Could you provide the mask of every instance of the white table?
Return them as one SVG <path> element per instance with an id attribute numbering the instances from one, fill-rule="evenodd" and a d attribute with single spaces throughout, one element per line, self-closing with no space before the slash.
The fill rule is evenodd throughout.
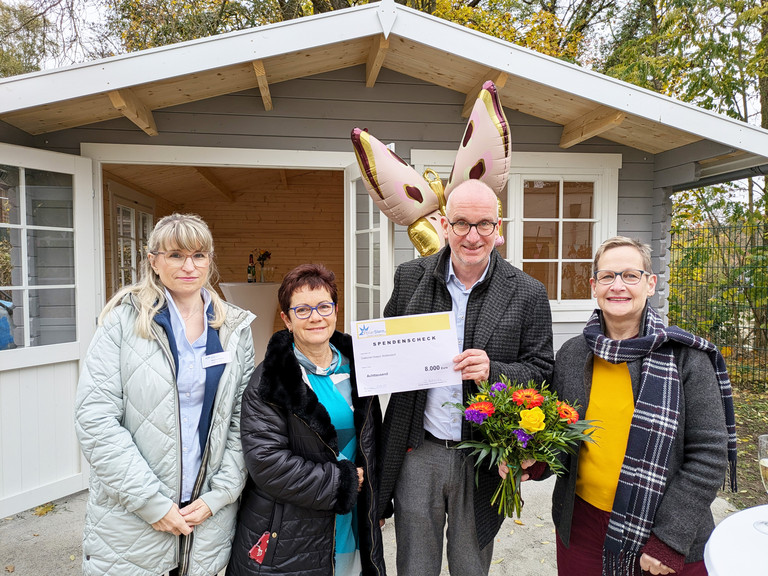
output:
<path id="1" fill-rule="evenodd" d="M 280 284 L 275 282 L 265 283 L 256 282 L 252 283 L 240 282 L 226 283 L 221 281 L 219 285 L 226 300 L 238 306 L 254 313 L 257 317 L 251 325 L 252 334 L 254 343 L 255 361 L 257 366 L 263 359 L 267 344 L 273 333 L 276 314 L 278 309 L 278 301 L 277 296 Z"/>
<path id="2" fill-rule="evenodd" d="M 724 519 L 717 525 L 705 547 L 704 558 L 707 569 L 710 576 L 755 576 L 768 574 L 768 534 L 761 533 L 753 527 L 753 523 L 758 520 L 768 520 L 768 505 L 762 505 L 743 510 L 730 515 Z"/>

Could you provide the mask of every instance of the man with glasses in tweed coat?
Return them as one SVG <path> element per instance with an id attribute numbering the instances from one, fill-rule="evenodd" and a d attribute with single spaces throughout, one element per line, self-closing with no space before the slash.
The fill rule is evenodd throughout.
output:
<path id="1" fill-rule="evenodd" d="M 447 244 L 439 253 L 402 264 L 396 271 L 392 295 L 383 314 L 388 317 L 453 310 L 461 353 L 453 359 L 455 370 L 462 372 L 462 385 L 392 394 L 384 420 L 381 484 L 379 509 L 384 517 L 391 510 L 390 501 L 394 498 L 398 576 L 437 576 L 441 569 L 443 537 L 447 517 L 447 555 L 451 576 L 477 576 L 488 573 L 493 549 L 493 540 L 504 519 L 489 502 L 500 479 L 496 471 L 481 467 L 476 487 L 474 466 L 466 451 L 452 449 L 459 441 L 469 439 L 470 430 L 460 411 L 443 403 L 463 402 L 477 389 L 476 383 L 485 380 L 495 381 L 504 373 L 513 381 L 540 383 L 551 378 L 553 361 L 551 312 L 545 286 L 505 261 L 495 249 L 501 223 L 494 191 L 479 180 L 469 180 L 456 187 L 449 197 L 442 222 Z"/>

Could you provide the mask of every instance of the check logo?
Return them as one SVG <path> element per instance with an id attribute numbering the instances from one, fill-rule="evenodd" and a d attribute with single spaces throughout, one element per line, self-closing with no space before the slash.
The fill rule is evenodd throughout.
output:
<path id="1" fill-rule="evenodd" d="M 367 325 L 361 325 L 357 328 L 359 328 L 359 336 L 364 336 L 368 334 L 369 332 L 369 328 L 371 328 Z"/>

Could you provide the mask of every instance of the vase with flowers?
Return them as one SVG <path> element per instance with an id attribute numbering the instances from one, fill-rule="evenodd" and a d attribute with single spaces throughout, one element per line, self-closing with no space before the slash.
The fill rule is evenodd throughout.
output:
<path id="1" fill-rule="evenodd" d="M 271 252 L 264 249 L 260 249 L 256 252 L 258 252 L 257 261 L 260 266 L 260 282 L 266 282 L 265 276 L 265 272 L 264 268 L 266 263 L 271 257 Z"/>

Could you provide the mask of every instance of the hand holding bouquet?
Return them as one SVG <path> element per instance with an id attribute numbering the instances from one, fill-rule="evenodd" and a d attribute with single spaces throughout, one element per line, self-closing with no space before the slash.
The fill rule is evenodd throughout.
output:
<path id="1" fill-rule="evenodd" d="M 476 468 L 486 462 L 490 469 L 506 462 L 510 472 L 500 483 L 491 500 L 491 504 L 498 504 L 498 512 L 512 518 L 513 513 L 519 518 L 523 503 L 520 493 L 520 484 L 523 473 L 522 462 L 526 460 L 535 460 L 545 462 L 555 474 L 563 474 L 564 468 L 557 455 L 563 451 L 574 453 L 580 441 L 590 441 L 594 427 L 591 421 L 581 421 L 575 408 L 561 400 L 543 384 L 537 389 L 532 381 L 525 385 L 510 382 L 506 375 L 501 375 L 500 381 L 492 384 L 484 380 L 478 385 L 479 391 L 469 398 L 467 406 L 452 404 L 464 413 L 464 418 L 480 431 L 483 439 L 462 442 L 457 448 L 469 448 L 476 457 Z"/>

